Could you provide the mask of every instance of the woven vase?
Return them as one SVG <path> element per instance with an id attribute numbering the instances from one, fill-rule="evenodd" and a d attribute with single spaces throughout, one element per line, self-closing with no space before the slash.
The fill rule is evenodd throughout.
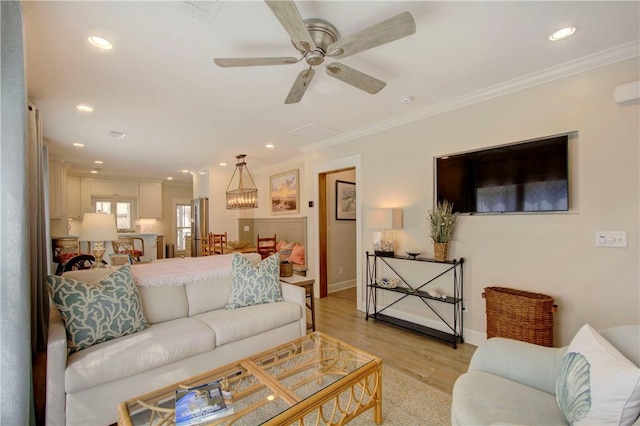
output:
<path id="1" fill-rule="evenodd" d="M 436 261 L 446 261 L 447 257 L 448 243 L 434 243 L 434 257 Z"/>

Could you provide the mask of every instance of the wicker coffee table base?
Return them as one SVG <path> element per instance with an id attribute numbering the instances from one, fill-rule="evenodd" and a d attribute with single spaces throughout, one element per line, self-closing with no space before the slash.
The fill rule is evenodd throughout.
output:
<path id="1" fill-rule="evenodd" d="M 251 425 L 259 423 L 272 426 L 281 425 L 344 425 L 362 413 L 373 408 L 373 420 L 379 425 L 382 420 L 382 365 L 380 359 L 328 336 L 315 332 L 286 344 L 173 385 L 121 403 L 118 408 L 118 426 L 134 426 L 130 413 L 145 411 L 149 416 L 146 424 L 157 426 L 174 424 L 175 415 L 173 407 L 163 407 L 167 402 L 171 404 L 176 388 L 189 387 L 219 379 L 223 387 L 231 392 L 234 414 L 212 421 L 207 425 Z M 281 404 L 280 408 L 272 408 L 275 399 Z M 262 417 L 265 410 L 270 411 L 266 418 Z M 264 392 L 271 394 L 264 398 Z"/>

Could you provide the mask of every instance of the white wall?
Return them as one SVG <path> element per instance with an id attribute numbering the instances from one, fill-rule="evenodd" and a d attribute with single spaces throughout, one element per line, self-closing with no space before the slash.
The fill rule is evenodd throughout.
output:
<path id="1" fill-rule="evenodd" d="M 346 220 L 336 220 L 336 180 L 356 182 L 354 169 L 326 174 L 326 183 L 327 193 L 326 197 L 327 205 L 327 281 L 328 293 L 355 286 L 357 277 L 356 262 L 356 221 Z"/>
<path id="2" fill-rule="evenodd" d="M 424 215 L 433 205 L 433 157 L 442 155 L 573 131 L 578 131 L 578 137 L 571 145 L 571 160 L 575 206 L 569 213 L 551 214 L 461 216 L 450 250 L 450 257 L 465 257 L 465 297 L 468 311 L 464 316 L 467 341 L 482 339 L 486 329 L 484 300 L 481 296 L 484 287 L 497 285 L 547 294 L 555 297 L 559 310 L 555 316 L 556 346 L 566 344 L 581 325 L 588 322 L 598 329 L 620 324 L 638 323 L 640 319 L 639 238 L 639 155 L 640 125 L 638 104 L 623 106 L 615 104 L 612 94 L 617 85 L 638 79 L 638 58 L 629 60 L 568 77 L 419 121 L 307 153 L 306 166 L 308 181 L 314 167 L 325 162 L 357 154 L 362 156 L 361 179 L 358 184 L 361 209 L 390 205 L 403 207 L 403 230 L 399 232 L 399 251 L 418 248 L 428 255 L 433 253 Z M 604 249 L 593 246 L 596 230 L 622 230 L 628 232 L 628 249 Z M 364 249 L 372 245 L 371 234 L 362 230 L 362 245 Z M 364 266 L 358 281 L 360 286 L 364 285 Z"/>

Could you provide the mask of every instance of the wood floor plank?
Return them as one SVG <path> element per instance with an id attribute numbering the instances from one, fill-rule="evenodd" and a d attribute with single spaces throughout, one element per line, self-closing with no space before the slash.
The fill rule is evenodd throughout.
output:
<path id="1" fill-rule="evenodd" d="M 366 321 L 365 314 L 356 310 L 356 288 L 351 288 L 330 294 L 326 298 L 316 299 L 316 314 L 317 330 L 335 337 L 382 358 L 384 364 L 397 369 L 419 380 L 444 392 L 451 394 L 455 380 L 468 369 L 468 365 L 476 347 L 468 343 L 458 344 L 457 349 L 453 349 L 451 344 L 383 323 L 372 320 Z"/>

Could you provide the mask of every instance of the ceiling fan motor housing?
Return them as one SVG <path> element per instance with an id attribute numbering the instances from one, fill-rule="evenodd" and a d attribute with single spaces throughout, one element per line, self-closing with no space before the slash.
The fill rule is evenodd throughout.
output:
<path id="1" fill-rule="evenodd" d="M 304 21 L 306 27 L 317 49 L 312 51 L 307 52 L 298 48 L 293 40 L 292 41 L 294 45 L 301 53 L 305 55 L 305 61 L 311 66 L 316 66 L 322 64 L 324 61 L 324 56 L 327 52 L 327 48 L 338 40 L 338 31 L 332 24 L 322 19 L 312 18 Z"/>

